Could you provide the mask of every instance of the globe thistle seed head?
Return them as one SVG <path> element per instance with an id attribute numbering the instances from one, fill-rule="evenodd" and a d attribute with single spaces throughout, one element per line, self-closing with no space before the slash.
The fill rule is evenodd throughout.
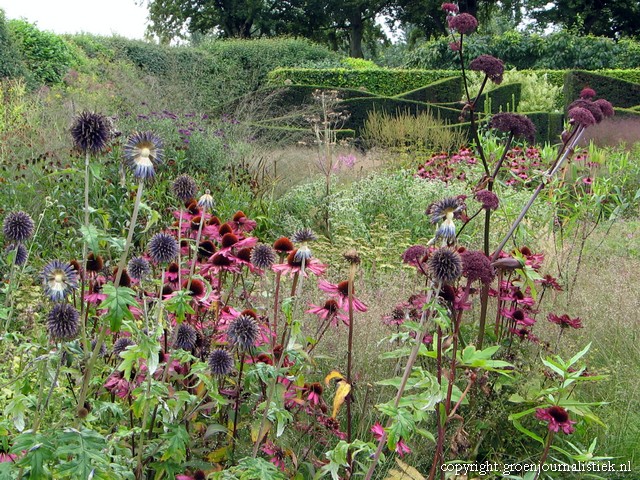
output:
<path id="1" fill-rule="evenodd" d="M 237 236 L 233 233 L 227 233 L 222 236 L 221 241 L 221 246 L 224 248 L 229 248 L 236 244 L 239 240 Z"/>
<path id="2" fill-rule="evenodd" d="M 211 371 L 213 375 L 221 376 L 225 376 L 230 374 L 232 370 L 233 366 L 233 360 L 230 353 L 223 349 L 219 348 L 212 351 L 210 355 L 208 361 L 209 366 Z"/>
<path id="3" fill-rule="evenodd" d="M 21 242 L 16 244 L 10 244 L 5 250 L 5 254 L 9 254 L 11 252 L 15 251 L 14 265 L 21 266 L 25 264 L 27 260 L 28 256 L 28 252 L 25 246 Z"/>
<path id="4" fill-rule="evenodd" d="M 106 147 L 109 140 L 111 123 L 105 117 L 99 114 L 85 111 L 77 116 L 71 128 L 71 136 L 76 147 L 83 152 L 98 153 Z"/>
<path id="5" fill-rule="evenodd" d="M 205 240 L 199 244 L 198 249 L 198 255 L 202 258 L 208 258 L 212 256 L 216 252 L 216 248 L 214 243 L 210 240 Z"/>
<path id="6" fill-rule="evenodd" d="M 269 245 L 260 243 L 256 245 L 253 249 L 251 253 L 251 263 L 256 267 L 260 269 L 265 270 L 271 267 L 275 263 L 276 259 L 276 254 L 273 249 Z"/>
<path id="7" fill-rule="evenodd" d="M 179 325 L 176 335 L 176 339 L 174 345 L 175 348 L 182 349 L 188 351 L 192 351 L 196 345 L 197 337 L 196 330 L 192 326 L 185 323 Z"/>
<path id="8" fill-rule="evenodd" d="M 204 194 L 199 198 L 198 202 L 198 206 L 209 211 L 210 211 L 214 208 L 215 203 L 214 199 L 210 192 L 210 190 L 206 190 Z"/>
<path id="9" fill-rule="evenodd" d="M 488 210 L 496 210 L 499 206 L 499 201 L 498 197 L 494 192 L 487 190 L 481 190 L 475 193 L 475 199 L 481 204 L 483 209 Z"/>
<path id="10" fill-rule="evenodd" d="M 279 253 L 287 253 L 291 252 L 295 248 L 292 242 L 289 238 L 285 237 L 281 237 L 275 241 L 273 245 L 274 250 Z"/>
<path id="11" fill-rule="evenodd" d="M 54 341 L 65 341 L 73 339 L 77 336 L 79 328 L 79 313 L 72 305 L 64 303 L 56 303 L 53 307 L 48 316 L 47 322 L 47 326 L 50 339 Z"/>
<path id="12" fill-rule="evenodd" d="M 41 274 L 43 282 L 45 294 L 54 302 L 59 302 L 65 299 L 71 292 L 77 288 L 78 274 L 69 263 L 58 260 L 53 260 L 45 266 Z"/>
<path id="13" fill-rule="evenodd" d="M 173 236 L 165 233 L 158 233 L 153 236 L 148 245 L 149 255 L 154 262 L 161 264 L 170 262 L 177 257 L 179 249 L 178 243 Z"/>
<path id="14" fill-rule="evenodd" d="M 302 228 L 294 233 L 291 238 L 294 243 L 304 243 L 314 241 L 318 238 L 313 231 L 309 228 Z"/>
<path id="15" fill-rule="evenodd" d="M 121 337 L 113 343 L 113 353 L 116 357 L 120 356 L 120 353 L 124 352 L 128 347 L 136 344 L 128 337 Z"/>
<path id="16" fill-rule="evenodd" d="M 86 271 L 91 272 L 95 272 L 93 273 L 100 272 L 104 267 L 104 263 L 103 259 L 100 255 L 96 255 L 92 252 L 87 255 Z"/>
<path id="17" fill-rule="evenodd" d="M 442 247 L 433 253 L 428 260 L 428 268 L 434 279 L 438 282 L 449 284 L 454 282 L 461 276 L 463 267 L 462 265 L 462 261 L 458 253 L 446 247 Z"/>
<path id="18" fill-rule="evenodd" d="M 581 91 L 579 95 L 580 98 L 588 100 L 592 100 L 596 95 L 596 91 L 589 87 L 584 87 Z"/>
<path id="19" fill-rule="evenodd" d="M 462 273 L 469 281 L 473 282 L 478 280 L 484 284 L 490 284 L 493 280 L 495 274 L 489 258 L 484 253 L 480 251 L 467 250 L 460 254 L 462 261 L 463 269 Z"/>
<path id="20" fill-rule="evenodd" d="M 502 83 L 504 70 L 504 61 L 490 55 L 483 54 L 472 60 L 469 64 L 469 69 L 471 70 L 483 72 L 493 83 L 498 84 Z"/>
<path id="21" fill-rule="evenodd" d="M 454 16 L 449 16 L 447 20 L 449 28 L 461 34 L 467 35 L 472 33 L 476 30 L 478 26 L 478 22 L 476 18 L 472 15 L 467 13 L 462 13 Z"/>
<path id="22" fill-rule="evenodd" d="M 571 120 L 575 123 L 585 128 L 596 124 L 596 120 L 593 115 L 590 111 L 582 107 L 574 107 L 573 109 L 569 110 L 568 115 Z"/>
<path id="23" fill-rule="evenodd" d="M 445 241 L 447 245 L 451 245 L 455 244 L 456 240 L 456 229 L 455 224 L 452 219 L 446 218 L 440 225 L 436 231 L 435 236 L 436 241 L 439 239 Z"/>
<path id="24" fill-rule="evenodd" d="M 576 107 L 581 107 L 587 109 L 593 116 L 596 122 L 599 123 L 603 120 L 605 116 L 602 111 L 600 107 L 596 103 L 589 100 L 582 99 L 578 99 L 571 103 L 568 108 L 569 111 Z"/>
<path id="25" fill-rule="evenodd" d="M 106 357 L 108 353 L 107 350 L 106 346 L 104 342 L 102 342 L 98 355 L 101 357 Z M 91 342 L 91 351 L 93 351 L 94 350 L 96 345 L 97 339 L 93 339 Z"/>
<path id="26" fill-rule="evenodd" d="M 150 266 L 147 260 L 142 257 L 135 257 L 128 262 L 127 267 L 130 277 L 134 279 L 139 281 L 147 277 L 151 270 Z"/>
<path id="27" fill-rule="evenodd" d="M 143 180 L 149 179 L 155 177 L 155 170 L 162 162 L 164 153 L 162 140 L 153 132 L 147 131 L 145 132 L 136 132 L 129 137 L 124 147 L 124 156 L 133 172 L 134 177 Z"/>
<path id="28" fill-rule="evenodd" d="M 3 224 L 3 234 L 8 241 L 14 243 L 21 243 L 26 241 L 33 235 L 34 229 L 34 223 L 30 215 L 22 211 L 15 212 L 11 212 L 5 216 Z"/>
<path id="29" fill-rule="evenodd" d="M 615 112 L 613 107 L 611 103 L 605 99 L 598 99 L 593 102 L 596 106 L 598 106 L 599 107 L 605 118 L 607 118 L 613 116 Z"/>
<path id="30" fill-rule="evenodd" d="M 534 141 L 536 129 L 532 121 L 524 115 L 506 112 L 494 114 L 489 123 L 489 127 L 494 128 L 500 131 L 510 133 L 517 137 L 521 137 L 526 139 L 531 142 Z"/>
<path id="31" fill-rule="evenodd" d="M 175 196 L 181 201 L 186 202 L 194 198 L 196 194 L 197 190 L 197 186 L 195 181 L 190 175 L 184 174 L 177 177 L 174 181 L 172 185 L 172 190 Z"/>
<path id="32" fill-rule="evenodd" d="M 451 219 L 465 208 L 464 202 L 458 197 L 447 197 L 437 202 L 436 202 L 429 207 L 426 214 L 430 216 L 432 225 L 449 218 Z"/>
<path id="33" fill-rule="evenodd" d="M 253 347 L 258 337 L 259 331 L 259 326 L 255 319 L 249 315 L 241 315 L 231 321 L 227 330 L 227 336 L 232 344 L 236 345 L 243 350 L 248 350 Z"/>

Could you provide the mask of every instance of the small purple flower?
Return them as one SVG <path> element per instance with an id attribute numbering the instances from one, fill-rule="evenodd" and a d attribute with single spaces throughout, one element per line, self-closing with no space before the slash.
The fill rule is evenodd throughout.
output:
<path id="1" fill-rule="evenodd" d="M 504 66 L 504 61 L 490 55 L 481 55 L 469 62 L 469 69 L 471 70 L 484 72 L 490 80 L 496 84 L 500 84 L 503 80 Z"/>
<path id="2" fill-rule="evenodd" d="M 478 202 L 482 204 L 482 208 L 489 210 L 496 210 L 499 206 L 499 200 L 497 196 L 494 192 L 487 190 L 481 190 L 475 193 L 475 198 Z"/>
<path id="3" fill-rule="evenodd" d="M 597 123 L 592 113 L 588 110 L 582 107 L 574 107 L 573 109 L 569 110 L 568 115 L 571 120 L 575 123 L 584 127 L 588 127 Z"/>
<path id="4" fill-rule="evenodd" d="M 457 15 L 448 17 L 447 21 L 449 28 L 461 34 L 471 34 L 476 30 L 478 26 L 478 22 L 476 18 L 472 15 L 467 13 L 462 13 Z"/>

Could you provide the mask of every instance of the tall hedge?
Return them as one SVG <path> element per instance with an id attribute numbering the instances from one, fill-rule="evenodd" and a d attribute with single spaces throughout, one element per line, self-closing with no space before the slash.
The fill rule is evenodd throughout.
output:
<path id="1" fill-rule="evenodd" d="M 566 72 L 564 87 L 565 108 L 574 100 L 578 97 L 581 90 L 585 87 L 589 87 L 595 90 L 599 98 L 606 98 L 616 107 L 628 108 L 640 105 L 640 70 L 617 71 L 624 72 L 625 79 L 617 78 L 605 71 L 596 73 L 585 71 L 576 71 Z"/>

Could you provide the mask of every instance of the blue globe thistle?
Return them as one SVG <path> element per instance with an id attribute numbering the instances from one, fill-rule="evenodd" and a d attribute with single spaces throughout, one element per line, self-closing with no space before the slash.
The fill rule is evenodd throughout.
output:
<path id="1" fill-rule="evenodd" d="M 25 264 L 27 260 L 28 256 L 28 252 L 26 248 L 23 244 L 19 243 L 15 244 L 12 244 L 7 247 L 4 254 L 9 254 L 15 250 L 15 254 L 14 263 L 17 266 L 21 266 Z"/>
<path id="2" fill-rule="evenodd" d="M 179 325 L 176 335 L 176 339 L 173 347 L 189 351 L 193 350 L 196 345 L 197 339 L 197 335 L 196 331 L 192 326 L 185 323 Z"/>
<path id="3" fill-rule="evenodd" d="M 118 356 L 127 349 L 128 346 L 131 346 L 136 344 L 128 337 L 122 337 L 117 340 L 116 341 L 113 346 L 113 355 Z"/>
<path id="4" fill-rule="evenodd" d="M 231 321 L 226 332 L 229 340 L 232 344 L 236 345 L 243 350 L 248 350 L 253 347 L 258 337 L 259 331 L 259 327 L 255 319 L 249 315 L 241 315 Z"/>
<path id="5" fill-rule="evenodd" d="M 163 157 L 163 142 L 155 133 L 148 131 L 146 132 L 136 132 L 129 137 L 124 147 L 124 156 L 132 170 L 135 177 L 142 180 L 155 177 L 155 168 L 162 163 Z"/>
<path id="6" fill-rule="evenodd" d="M 101 343 L 100 349 L 98 353 L 100 357 L 106 357 L 108 353 L 107 350 L 106 346 L 104 342 Z M 93 339 L 92 341 L 91 339 L 91 351 L 93 351 L 94 350 L 96 345 L 97 339 Z"/>
<path id="7" fill-rule="evenodd" d="M 435 252 L 429 257 L 428 264 L 428 268 L 434 280 L 445 284 L 452 283 L 458 279 L 461 276 L 463 267 L 461 257 L 457 252 L 445 247 L 442 247 Z"/>
<path id="8" fill-rule="evenodd" d="M 51 340 L 56 341 L 65 341 L 73 339 L 77 336 L 79 328 L 79 313 L 72 305 L 64 303 L 55 304 L 48 316 L 47 323 L 47 327 Z"/>
<path id="9" fill-rule="evenodd" d="M 107 145 L 110 135 L 111 123 L 103 116 L 97 113 L 89 112 L 84 111 L 77 116 L 71 129 L 71 133 L 75 146 L 83 152 L 97 153 L 104 149 Z"/>
<path id="10" fill-rule="evenodd" d="M 178 242 L 171 235 L 164 233 L 155 234 L 150 241 L 148 247 L 149 253 L 153 261 L 157 263 L 168 263 L 178 256 L 179 249 Z"/>
<path id="11" fill-rule="evenodd" d="M 131 278 L 139 281 L 143 279 L 148 276 L 151 270 L 148 261 L 142 257 L 133 258 L 128 262 L 127 269 Z"/>
<path id="12" fill-rule="evenodd" d="M 220 376 L 228 375 L 231 371 L 233 366 L 233 360 L 230 354 L 226 350 L 222 349 L 216 349 L 210 354 L 208 362 L 212 374 Z"/>
<path id="13" fill-rule="evenodd" d="M 59 302 L 65 299 L 71 292 L 77 288 L 78 280 L 78 276 L 76 270 L 67 262 L 63 262 L 59 260 L 53 260 L 45 266 L 41 274 L 45 293 L 53 302 Z"/>
<path id="14" fill-rule="evenodd" d="M 190 175 L 184 174 L 177 177 L 174 181 L 172 185 L 172 190 L 175 196 L 181 201 L 185 202 L 194 198 L 197 190 L 197 186 L 195 181 Z"/>
<path id="15" fill-rule="evenodd" d="M 21 243 L 29 239 L 33 235 L 34 227 L 34 223 L 30 215 L 22 211 L 15 212 L 11 212 L 5 216 L 3 224 L 3 231 L 4 235 L 9 242 Z"/>
<path id="16" fill-rule="evenodd" d="M 292 235 L 291 239 L 296 243 L 301 244 L 296 252 L 294 260 L 297 262 L 302 262 L 302 260 L 309 260 L 312 256 L 312 251 L 308 246 L 308 242 L 315 241 L 317 238 L 313 231 L 308 228 L 304 228 L 297 231 Z"/>
<path id="17" fill-rule="evenodd" d="M 276 259 L 276 254 L 274 250 L 269 245 L 263 244 L 257 244 L 252 250 L 250 260 L 252 264 L 258 268 L 265 270 L 271 267 L 275 263 Z"/>

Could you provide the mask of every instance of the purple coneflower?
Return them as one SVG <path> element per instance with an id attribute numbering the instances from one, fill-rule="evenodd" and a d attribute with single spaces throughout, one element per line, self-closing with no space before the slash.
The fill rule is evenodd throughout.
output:
<path id="1" fill-rule="evenodd" d="M 549 430 L 556 433 L 561 430 L 565 434 L 570 434 L 574 432 L 573 424 L 578 422 L 570 420 L 568 412 L 562 407 L 555 405 L 544 409 L 540 408 L 536 409 L 536 413 L 535 415 L 537 419 L 547 422 Z"/>
<path id="2" fill-rule="evenodd" d="M 578 329 L 583 328 L 582 322 L 579 317 L 571 318 L 566 314 L 559 316 L 551 313 L 547 316 L 549 321 L 558 325 L 563 329 L 569 328 Z"/>

